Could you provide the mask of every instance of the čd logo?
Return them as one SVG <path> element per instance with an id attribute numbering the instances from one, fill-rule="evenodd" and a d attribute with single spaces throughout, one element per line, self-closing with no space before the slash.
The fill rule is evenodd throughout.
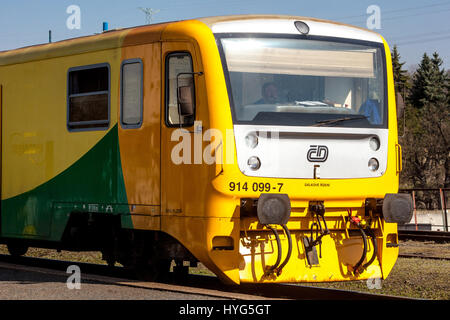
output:
<path id="1" fill-rule="evenodd" d="M 320 145 L 311 145 L 310 148 L 307 153 L 307 160 L 310 162 L 324 162 L 327 160 L 328 156 L 328 149 L 326 146 Z"/>

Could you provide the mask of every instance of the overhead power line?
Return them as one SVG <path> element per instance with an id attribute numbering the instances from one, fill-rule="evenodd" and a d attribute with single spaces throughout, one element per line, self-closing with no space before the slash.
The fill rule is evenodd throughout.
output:
<path id="1" fill-rule="evenodd" d="M 450 7 L 448 9 L 436 11 L 417 13 L 416 13 L 405 15 L 393 16 L 389 17 L 385 17 L 383 12 L 381 13 L 382 15 L 382 19 L 383 21 L 390 20 L 397 20 L 405 18 L 415 17 L 420 16 L 424 16 L 434 14 L 439 14 L 441 13 L 450 11 Z M 352 20 L 339 20 L 347 23 L 352 24 L 365 23 L 366 21 L 367 15 L 364 19 Z"/>
<path id="2" fill-rule="evenodd" d="M 399 12 L 404 12 L 414 10 L 423 9 L 441 6 L 449 5 L 450 1 L 446 1 L 444 2 L 443 2 L 432 4 L 422 6 L 405 8 L 390 10 L 382 11 L 383 16 L 384 15 Z M 357 15 L 342 17 L 330 18 L 333 20 L 342 20 L 356 18 L 366 18 L 368 14 L 359 14 L 361 15 Z"/>
<path id="3" fill-rule="evenodd" d="M 422 43 L 438 41 L 450 38 L 450 35 L 446 35 L 448 36 L 444 36 L 433 38 L 431 38 L 419 40 L 414 40 L 402 42 L 395 43 L 398 45 L 403 45 L 401 46 L 412 44 L 418 43 Z"/>
<path id="4" fill-rule="evenodd" d="M 450 29 L 444 29 L 446 30 L 441 30 L 424 33 L 416 34 L 418 33 L 412 33 L 405 35 L 394 35 L 386 36 L 386 38 L 397 41 L 412 38 L 414 38 L 416 41 L 418 37 L 419 38 L 431 36 L 441 36 L 446 34 L 450 32 Z"/>

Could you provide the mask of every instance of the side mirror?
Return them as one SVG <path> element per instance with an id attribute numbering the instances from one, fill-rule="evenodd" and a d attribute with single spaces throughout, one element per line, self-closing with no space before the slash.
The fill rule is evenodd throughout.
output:
<path id="1" fill-rule="evenodd" d="M 396 92 L 396 99 L 397 113 L 397 117 L 398 119 L 402 117 L 404 113 L 405 109 L 405 104 L 401 95 L 399 92 Z"/>
<path id="2" fill-rule="evenodd" d="M 192 116 L 194 113 L 194 92 L 193 94 L 194 89 L 193 84 L 191 84 L 187 86 L 182 86 L 178 88 L 178 96 L 177 96 L 179 108 L 179 112 L 181 116 Z"/>
<path id="3" fill-rule="evenodd" d="M 406 104 L 405 104 L 401 94 L 398 92 L 396 92 L 396 97 L 397 117 L 397 121 L 400 122 L 400 119 L 404 118 L 403 119 L 403 130 L 401 136 L 399 131 L 398 135 L 399 133 L 399 137 L 403 138 L 405 134 L 406 124 L 406 117 L 405 113 L 406 109 Z M 400 131 L 400 126 L 398 126 L 398 130 Z"/>

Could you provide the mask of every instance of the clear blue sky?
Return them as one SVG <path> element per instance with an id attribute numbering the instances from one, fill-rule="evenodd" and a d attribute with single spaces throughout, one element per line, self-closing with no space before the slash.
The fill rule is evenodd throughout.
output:
<path id="1" fill-rule="evenodd" d="M 145 24 L 145 14 L 138 7 L 154 8 L 161 10 L 153 16 L 153 23 L 199 17 L 235 14 L 286 14 L 315 17 L 348 23 L 366 28 L 366 21 L 369 15 L 366 11 L 369 5 L 377 5 L 381 10 L 381 29 L 376 31 L 383 35 L 391 46 L 397 44 L 406 68 L 419 64 L 424 51 L 431 55 L 436 50 L 443 59 L 445 68 L 450 68 L 450 1 L 436 0 L 425 1 L 421 0 L 368 0 L 312 1 L 294 0 L 152 0 L 1 0 L 0 15 L 0 50 L 6 50 L 35 44 L 48 42 L 48 29 L 52 30 L 53 41 L 56 41 L 101 32 L 103 21 L 108 21 L 110 29 Z M 81 30 L 69 30 L 66 26 L 66 21 L 69 16 L 66 10 L 69 5 L 78 5 L 81 10 Z"/>

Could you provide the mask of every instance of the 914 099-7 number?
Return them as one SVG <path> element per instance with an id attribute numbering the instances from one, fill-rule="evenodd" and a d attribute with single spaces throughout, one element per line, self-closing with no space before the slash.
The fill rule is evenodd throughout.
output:
<path id="1" fill-rule="evenodd" d="M 277 183 L 275 184 L 259 182 L 261 183 L 254 182 L 251 185 L 246 182 L 230 182 L 229 185 L 229 190 L 232 191 L 246 191 L 251 190 L 255 192 L 263 192 L 276 191 L 281 192 L 282 186 L 283 188 L 283 183 Z"/>

